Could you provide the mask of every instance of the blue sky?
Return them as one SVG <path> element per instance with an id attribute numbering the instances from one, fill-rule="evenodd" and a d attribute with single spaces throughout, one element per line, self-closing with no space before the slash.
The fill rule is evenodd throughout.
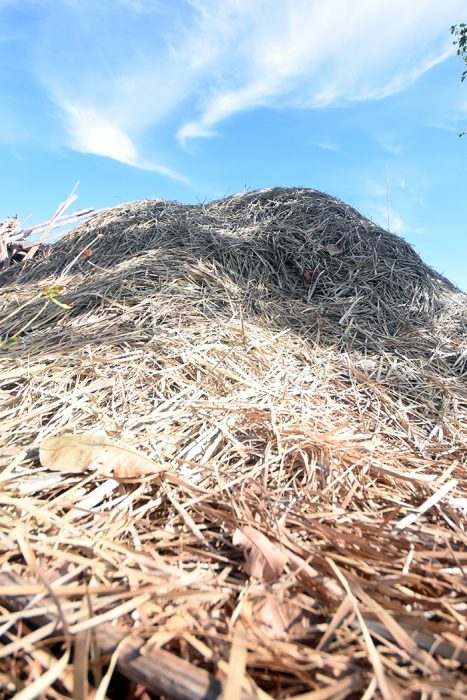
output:
<path id="1" fill-rule="evenodd" d="M 314 187 L 340 197 L 377 222 L 387 226 L 386 172 L 390 195 L 390 227 L 411 242 L 426 261 L 467 291 L 467 199 L 465 193 L 467 169 L 467 139 L 457 135 L 467 124 L 467 83 L 461 84 L 462 61 L 455 53 L 448 27 L 467 20 L 467 0 L 213 0 L 0 0 L 0 219 L 15 214 L 34 223 L 49 217 L 79 179 L 79 207 L 106 207 L 128 200 L 159 197 L 187 202 L 203 201 L 251 188 L 281 185 Z"/>

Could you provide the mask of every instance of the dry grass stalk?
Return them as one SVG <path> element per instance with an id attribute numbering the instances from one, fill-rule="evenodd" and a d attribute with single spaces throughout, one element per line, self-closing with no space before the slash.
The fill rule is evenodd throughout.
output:
<path id="1" fill-rule="evenodd" d="M 99 635 L 106 625 L 118 626 L 118 642 L 124 637 L 151 641 L 140 653 L 170 653 L 181 665 L 175 687 L 157 690 L 172 698 L 194 697 L 227 681 L 240 692 L 228 670 L 246 664 L 241 697 L 306 698 L 370 697 L 457 698 L 467 695 L 465 623 L 467 606 L 465 525 L 467 393 L 466 296 L 426 266 L 407 243 L 377 226 L 340 201 L 314 190 L 277 188 L 239 195 L 205 205 L 180 205 L 159 200 L 129 203 L 99 214 L 50 248 L 43 259 L 25 263 L 19 283 L 14 267 L 0 274 L 2 289 L 0 335 L 7 338 L 26 328 L 15 344 L 0 352 L 0 540 L 3 572 L 15 578 L 0 581 L 1 629 L 7 654 L 0 671 L 14 678 L 12 655 L 22 653 L 25 665 L 34 663 L 34 650 L 60 635 Z M 89 470 L 83 473 L 51 472 L 38 464 L 38 447 L 49 436 L 103 429 L 111 439 L 141 451 L 162 468 L 158 475 L 123 480 Z M 284 556 L 284 565 L 270 581 L 249 577 L 242 549 L 232 544 L 235 531 L 251 527 Z M 119 671 L 151 687 L 149 666 L 129 667 L 124 651 L 113 658 Z M 60 282 L 68 309 L 41 301 L 40 290 Z"/>

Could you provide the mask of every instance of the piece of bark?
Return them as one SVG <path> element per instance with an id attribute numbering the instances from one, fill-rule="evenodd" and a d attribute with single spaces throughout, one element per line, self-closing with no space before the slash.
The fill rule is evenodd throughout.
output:
<path id="1" fill-rule="evenodd" d="M 149 651 L 145 650 L 144 655 L 139 651 L 144 645 L 144 640 L 136 637 L 130 637 L 122 644 L 117 663 L 117 669 L 125 677 L 143 686 L 152 693 L 165 696 L 169 700 L 219 700 L 222 695 L 222 682 L 204 670 L 164 650 L 156 649 Z M 35 596 L 20 594 L 20 587 L 30 582 L 10 572 L 1 572 L 0 577 L 0 586 L 18 586 L 18 596 L 0 595 L 0 604 L 12 612 L 21 611 Z M 104 657 L 110 657 L 122 640 L 128 635 L 127 631 L 109 624 L 104 624 L 95 629 L 95 637 L 100 654 Z M 36 617 L 28 618 L 28 625 L 42 626 L 56 620 L 57 626 L 54 636 L 61 627 L 60 619 L 50 613 Z M 258 695 L 242 692 L 241 700 L 258 700 Z"/>
<path id="2" fill-rule="evenodd" d="M 11 244 L 15 237 L 21 229 L 18 219 L 16 217 L 12 218 L 8 218 L 0 222 L 0 270 L 8 267 L 12 255 Z"/>
<path id="3" fill-rule="evenodd" d="M 54 229 L 72 225 L 77 225 L 89 220 L 105 209 L 85 209 L 66 215 L 62 213 L 66 209 L 67 201 L 59 208 L 54 216 L 48 221 L 23 229 L 17 217 L 8 218 L 0 222 L 0 270 L 8 268 L 12 262 L 16 262 L 22 259 L 30 259 L 40 250 L 48 247 L 43 238 Z M 40 237 L 33 241 L 25 240 L 33 234 Z M 73 197 L 69 203 L 74 202 Z"/>

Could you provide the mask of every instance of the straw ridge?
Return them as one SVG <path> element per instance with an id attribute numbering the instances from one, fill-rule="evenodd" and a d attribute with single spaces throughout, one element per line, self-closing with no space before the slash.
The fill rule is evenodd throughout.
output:
<path id="1" fill-rule="evenodd" d="M 371 222 L 341 200 L 306 188 L 275 188 L 241 194 L 206 204 L 186 205 L 157 200 L 127 203 L 95 215 L 22 268 L 12 267 L 0 273 L 0 337 L 17 341 L 0 351 L 0 509 L 0 536 L 4 570 L 21 578 L 0 585 L 6 672 L 13 651 L 22 653 L 30 678 L 44 668 L 44 644 L 53 635 L 73 644 L 78 635 L 112 622 L 146 642 L 142 654 L 159 647 L 216 676 L 235 697 L 307 697 L 460 698 L 467 694 L 466 569 L 467 296 L 424 264 L 408 243 Z M 86 473 L 51 472 L 38 464 L 38 448 L 44 437 L 97 430 L 150 457 L 163 471 L 129 481 Z M 40 610 L 56 623 L 42 635 L 26 622 Z M 16 613 L 10 602 L 22 589 L 30 605 Z M 43 290 L 57 287 L 63 308 L 51 302 Z"/>

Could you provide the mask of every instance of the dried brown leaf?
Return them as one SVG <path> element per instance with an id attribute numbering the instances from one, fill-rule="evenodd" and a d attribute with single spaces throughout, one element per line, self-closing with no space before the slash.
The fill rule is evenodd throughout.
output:
<path id="1" fill-rule="evenodd" d="M 233 536 L 233 545 L 243 547 L 246 562 L 245 565 L 245 571 L 250 575 L 262 581 L 271 581 L 277 579 L 281 574 L 288 559 L 286 554 L 277 545 L 272 542 L 263 534 L 251 526 L 246 526 L 236 530 Z"/>
<path id="2" fill-rule="evenodd" d="M 260 601 L 254 608 L 253 616 L 255 623 L 265 630 L 269 637 L 281 639 L 290 638 L 297 638 L 305 636 L 309 630 L 311 625 L 311 620 L 310 615 L 299 606 L 293 603 L 271 597 L 269 597 Z"/>
<path id="3" fill-rule="evenodd" d="M 67 473 L 80 473 L 87 470 L 95 471 L 106 476 L 113 476 L 117 478 L 133 478 L 157 473 L 162 468 L 144 455 L 130 448 L 120 445 L 112 440 L 102 431 L 91 431 L 79 434 L 67 434 L 45 438 L 40 445 L 39 454 L 41 464 L 46 468 Z"/>
<path id="4" fill-rule="evenodd" d="M 338 255 L 343 252 L 337 245 L 331 243 L 324 246 L 322 246 L 322 250 L 326 251 L 332 256 Z"/>

